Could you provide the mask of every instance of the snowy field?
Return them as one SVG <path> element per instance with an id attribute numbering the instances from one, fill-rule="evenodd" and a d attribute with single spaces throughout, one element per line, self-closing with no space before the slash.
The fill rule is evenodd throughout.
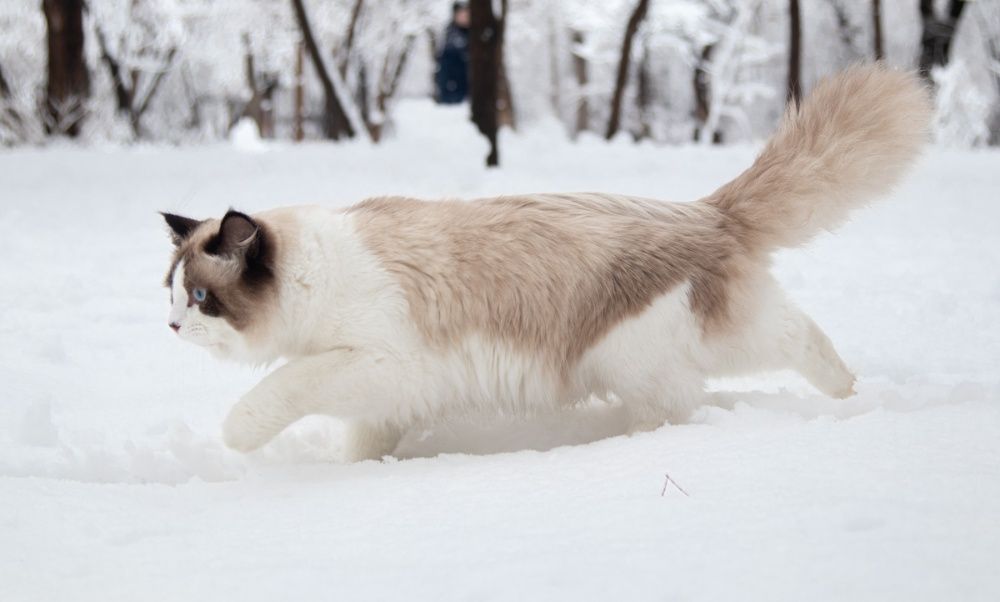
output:
<path id="1" fill-rule="evenodd" d="M 485 145 L 444 122 L 462 115 L 402 106 L 399 137 L 384 144 L 264 146 L 247 139 L 227 147 L 78 149 L 0 151 L 0 601 L 47 600 L 722 600 L 999 600 L 1000 589 L 1000 154 L 933 149 L 893 197 L 863 213 L 836 234 L 777 257 L 775 271 L 794 299 L 821 324 L 860 378 L 858 395 L 842 402 L 823 398 L 790 373 L 717 384 L 718 404 L 699 410 L 691 422 L 628 438 L 617 407 L 599 407 L 523 423 L 478 418 L 408 435 L 393 459 L 350 465 L 337 464 L 339 425 L 331 419 L 309 418 L 247 458 L 222 447 L 218 428 L 227 409 L 262 376 L 262 370 L 222 364 L 176 338 L 166 325 L 169 293 L 161 286 L 171 248 L 157 209 L 217 217 L 230 205 L 248 212 L 282 204 L 342 204 L 379 194 L 469 197 L 513 192 L 595 190 L 681 200 L 702 196 L 750 163 L 754 148 L 675 148 L 584 140 L 572 146 L 548 125 L 503 140 L 504 169 L 487 173 L 480 167 Z M 664 484 L 666 472 L 689 494 Z"/>

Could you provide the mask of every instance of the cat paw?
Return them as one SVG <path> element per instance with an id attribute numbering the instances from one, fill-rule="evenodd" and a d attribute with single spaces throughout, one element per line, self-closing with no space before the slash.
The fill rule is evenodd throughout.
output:
<path id="1" fill-rule="evenodd" d="M 844 399 L 856 395 L 856 378 L 851 374 L 849 379 L 841 383 L 839 387 L 831 391 L 831 396 L 837 399 Z"/>
<path id="2" fill-rule="evenodd" d="M 239 404 L 230 411 L 223 424 L 222 429 L 223 442 L 228 448 L 244 453 L 248 453 L 260 448 L 270 440 L 272 436 L 263 432 L 258 423 L 256 423 L 252 414 Z"/>
<path id="3" fill-rule="evenodd" d="M 380 460 L 384 457 L 392 454 L 397 446 L 403 434 L 403 429 L 389 425 L 374 426 L 362 423 L 352 425 L 348 428 L 342 449 L 342 458 L 345 463 L 351 463 L 369 460 Z"/>

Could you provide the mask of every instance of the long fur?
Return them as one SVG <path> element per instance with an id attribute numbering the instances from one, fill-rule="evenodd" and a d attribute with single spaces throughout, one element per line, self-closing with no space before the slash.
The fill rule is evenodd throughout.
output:
<path id="1" fill-rule="evenodd" d="M 821 82 L 801 105 L 789 107 L 777 132 L 750 168 L 704 200 L 717 207 L 744 229 L 751 246 L 763 250 L 801 245 L 823 230 L 829 230 L 841 225 L 852 211 L 887 193 L 914 161 L 928 137 L 927 128 L 932 112 L 929 94 L 916 74 L 892 70 L 881 65 L 853 67 Z"/>
<path id="2" fill-rule="evenodd" d="M 174 299 L 169 321 L 180 336 L 221 356 L 255 362 L 288 359 L 241 398 L 222 425 L 226 444 L 243 451 L 255 450 L 303 415 L 322 412 L 350 421 L 354 427 L 347 443 L 347 459 L 377 458 L 391 452 L 407 427 L 466 411 L 520 414 L 569 406 L 591 396 L 621 399 L 639 430 L 681 420 L 703 399 L 705 378 L 787 368 L 797 371 L 821 392 L 838 398 L 852 394 L 855 379 L 820 328 L 786 298 L 768 271 L 768 251 L 798 244 L 843 222 L 850 211 L 886 192 L 918 154 L 929 118 L 928 96 L 914 76 L 877 66 L 857 67 L 820 84 L 801 107 L 790 109 L 779 130 L 750 169 L 702 201 L 677 204 L 603 194 L 530 195 L 465 202 L 428 202 L 402 198 L 369 200 L 346 210 L 309 207 L 278 209 L 251 216 L 232 211 L 221 220 L 198 221 L 165 214 L 177 250 L 167 279 Z"/>

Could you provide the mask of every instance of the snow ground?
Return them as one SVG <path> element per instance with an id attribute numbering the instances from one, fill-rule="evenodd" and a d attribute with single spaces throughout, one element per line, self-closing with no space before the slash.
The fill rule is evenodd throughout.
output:
<path id="1" fill-rule="evenodd" d="M 276 599 L 549 600 L 1000 600 L 1000 248 L 999 153 L 933 150 L 892 198 L 860 214 L 837 234 L 777 257 L 775 271 L 792 296 L 823 326 L 860 377 L 858 396 L 841 402 L 823 398 L 788 373 L 717 384 L 720 405 L 700 409 L 692 423 L 625 438 L 623 417 L 613 406 L 521 423 L 472 420 L 409 436 L 397 451 L 400 460 L 337 465 L 337 423 L 310 418 L 247 458 L 222 448 L 218 426 L 229 405 L 263 375 L 260 370 L 222 364 L 177 340 L 166 327 L 167 291 L 160 287 L 170 248 L 156 209 L 218 216 L 230 205 L 247 211 L 300 202 L 349 203 L 370 195 L 400 193 L 431 197 L 539 191 L 602 190 L 681 200 L 705 194 L 751 162 L 753 148 L 667 148 L 627 143 L 563 142 L 548 125 L 504 140 L 505 169 L 490 173 L 479 168 L 484 149 L 455 114 L 406 104 L 398 139 L 374 149 L 364 144 L 275 147 L 254 142 L 201 148 L 49 149 L 0 152 L 0 535 L 0 600 L 272 600 Z M 666 472 L 691 496 L 664 486 Z"/>

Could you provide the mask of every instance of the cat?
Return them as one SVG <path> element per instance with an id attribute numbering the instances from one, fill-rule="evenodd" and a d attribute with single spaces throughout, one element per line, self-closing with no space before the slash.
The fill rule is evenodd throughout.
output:
<path id="1" fill-rule="evenodd" d="M 619 399 L 631 416 L 633 432 L 682 421 L 704 398 L 704 379 L 791 367 L 827 396 L 842 398 L 853 394 L 855 379 L 820 328 L 785 297 L 768 270 L 771 252 L 804 244 L 819 232 L 843 224 L 850 211 L 888 192 L 918 155 L 926 138 L 931 110 L 928 93 L 916 76 L 875 65 L 853 67 L 820 83 L 804 103 L 790 106 L 777 132 L 749 169 L 702 200 L 675 204 L 608 194 L 537 194 L 468 201 L 373 198 L 346 209 L 318 207 L 281 208 L 250 215 L 231 210 L 220 219 L 198 220 L 164 213 L 176 249 L 165 283 L 172 293 L 169 325 L 180 337 L 222 357 L 260 364 L 287 359 L 240 399 L 222 424 L 225 445 L 247 453 L 261 447 L 297 419 L 313 413 L 337 416 L 351 425 L 344 445 L 346 460 L 378 459 L 392 452 L 407 428 L 466 411 L 490 411 L 518 415 L 568 406 L 593 396 Z"/>

